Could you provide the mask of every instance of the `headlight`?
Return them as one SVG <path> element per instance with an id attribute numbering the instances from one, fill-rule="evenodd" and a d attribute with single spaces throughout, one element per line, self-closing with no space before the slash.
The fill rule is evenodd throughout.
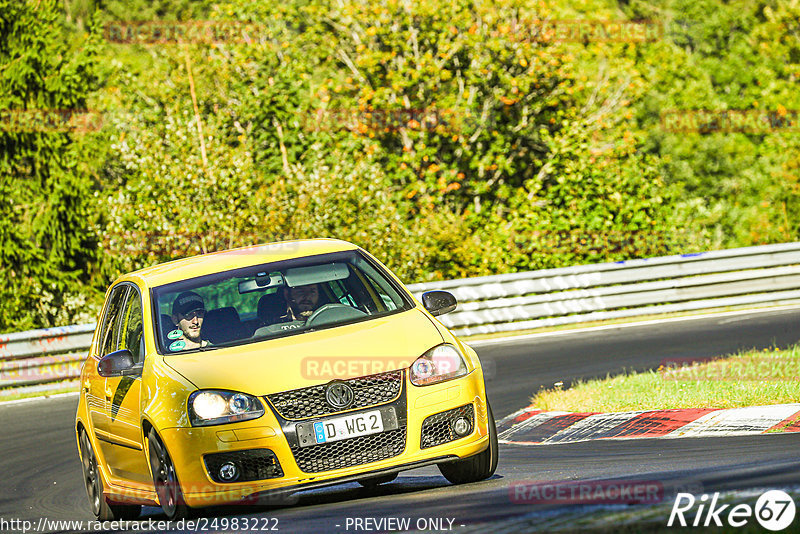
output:
<path id="1" fill-rule="evenodd" d="M 410 381 L 417 386 L 422 386 L 437 383 L 466 375 L 468 371 L 463 358 L 455 346 L 448 344 L 443 344 L 431 349 L 417 359 L 410 367 Z"/>
<path id="2" fill-rule="evenodd" d="M 263 406 L 256 397 L 244 393 L 227 391 L 211 390 L 202 390 L 191 393 L 188 403 L 190 421 L 193 426 L 204 426 L 235 422 L 258 418 L 264 414 Z"/>

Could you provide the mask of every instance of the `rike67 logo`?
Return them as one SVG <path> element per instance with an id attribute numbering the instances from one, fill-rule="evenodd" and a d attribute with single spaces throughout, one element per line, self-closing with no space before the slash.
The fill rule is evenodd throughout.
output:
<path id="1" fill-rule="evenodd" d="M 687 493 L 678 493 L 667 523 L 667 527 L 678 526 L 701 526 L 705 527 L 714 526 L 721 527 L 725 524 L 732 527 L 743 527 L 754 517 L 763 528 L 773 531 L 785 530 L 794 520 L 796 511 L 795 504 L 791 496 L 780 490 L 770 490 L 760 495 L 753 508 L 747 504 L 740 504 L 733 506 L 729 504 L 719 505 L 719 493 L 715 492 L 709 502 L 709 495 L 704 494 L 697 500 L 694 495 Z"/>

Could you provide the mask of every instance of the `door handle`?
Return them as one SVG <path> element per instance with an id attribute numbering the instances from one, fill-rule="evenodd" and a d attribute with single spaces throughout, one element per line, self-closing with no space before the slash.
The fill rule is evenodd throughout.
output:
<path id="1" fill-rule="evenodd" d="M 106 389 L 105 392 L 106 400 L 111 400 L 112 394 L 112 390 L 110 389 Z"/>
<path id="2" fill-rule="evenodd" d="M 90 382 L 88 381 L 84 381 L 82 385 L 83 389 L 84 392 L 87 393 L 90 391 Z"/>

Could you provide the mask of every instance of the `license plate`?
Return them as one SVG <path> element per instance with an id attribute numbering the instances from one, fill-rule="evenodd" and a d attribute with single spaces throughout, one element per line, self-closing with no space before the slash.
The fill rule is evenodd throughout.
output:
<path id="1" fill-rule="evenodd" d="M 306 423 L 297 423 L 296 428 L 296 434 L 297 444 L 301 447 L 305 447 L 386 431 L 394 430 L 400 428 L 400 422 L 393 406 L 384 406 L 378 409 Z M 371 416 L 376 416 L 377 420 L 372 419 Z"/>
<path id="2" fill-rule="evenodd" d="M 372 411 L 315 422 L 313 427 L 315 440 L 317 444 L 330 442 L 382 432 L 384 428 L 383 422 L 380 410 Z"/>

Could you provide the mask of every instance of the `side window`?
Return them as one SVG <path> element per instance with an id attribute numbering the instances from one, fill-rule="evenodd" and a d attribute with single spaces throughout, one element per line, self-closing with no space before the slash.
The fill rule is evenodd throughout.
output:
<path id="1" fill-rule="evenodd" d="M 387 311 L 393 311 L 402 308 L 404 304 L 402 299 L 391 286 L 388 280 L 377 272 L 374 267 L 367 262 L 361 259 L 356 259 L 356 265 L 360 267 L 365 279 L 364 283 L 374 292 L 379 300 L 379 305 Z"/>
<path id="2" fill-rule="evenodd" d="M 115 288 L 109 298 L 109 304 L 103 322 L 101 332 L 101 350 L 99 356 L 101 357 L 116 350 L 119 343 L 119 320 L 128 289 L 128 285 L 122 285 Z"/>
<path id="3" fill-rule="evenodd" d="M 339 303 L 345 304 L 355 308 L 358 307 L 356 301 L 342 282 L 341 280 L 336 280 L 328 284 L 335 296 Z"/>
<path id="4" fill-rule="evenodd" d="M 134 289 L 130 289 L 121 315 L 120 338 L 118 349 L 128 349 L 132 354 L 136 363 L 141 362 L 144 356 L 142 348 L 143 328 L 143 316 L 142 311 L 141 298 L 138 291 Z"/>
<path id="5" fill-rule="evenodd" d="M 370 288 L 375 292 L 380 300 L 380 302 L 386 310 L 391 311 L 397 309 L 398 307 L 387 294 L 386 290 L 381 287 L 368 273 L 364 273 L 364 275 Z"/>

